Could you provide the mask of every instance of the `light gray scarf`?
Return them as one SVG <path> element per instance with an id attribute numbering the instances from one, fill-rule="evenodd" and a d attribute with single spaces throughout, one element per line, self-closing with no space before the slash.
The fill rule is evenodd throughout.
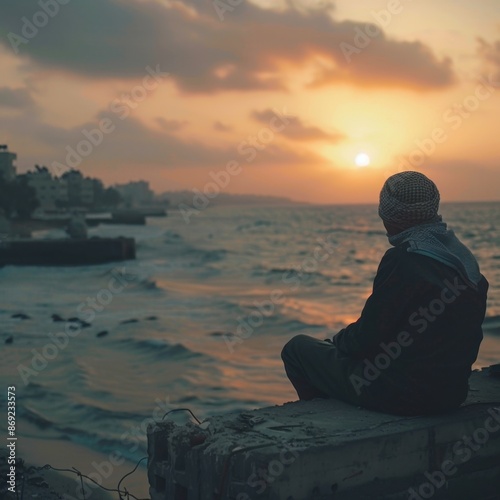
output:
<path id="1" fill-rule="evenodd" d="M 475 258 L 468 248 L 458 239 L 452 230 L 448 230 L 446 223 L 440 221 L 413 226 L 395 235 L 388 237 L 390 243 L 394 246 L 407 242 L 409 243 L 408 252 L 413 252 L 428 256 L 451 267 L 457 271 L 465 282 L 475 290 L 481 278 L 479 266 Z"/>

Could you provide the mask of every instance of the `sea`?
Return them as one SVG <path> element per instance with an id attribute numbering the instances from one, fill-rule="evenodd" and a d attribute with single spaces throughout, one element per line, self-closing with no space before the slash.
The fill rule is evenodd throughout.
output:
<path id="1" fill-rule="evenodd" d="M 147 452 L 146 427 L 173 409 L 188 409 L 200 420 L 217 414 L 280 404 L 297 398 L 286 378 L 280 356 L 283 345 L 298 333 L 326 339 L 357 318 L 370 292 L 379 261 L 390 246 L 375 205 L 294 205 L 275 207 L 213 207 L 187 215 L 173 209 L 166 218 L 148 218 L 146 226 L 104 225 L 90 229 L 90 236 L 128 236 L 137 239 L 137 260 L 81 267 L 1 267 L 0 400 L 5 409 L 8 387 L 15 387 L 18 448 L 27 461 L 61 467 L 78 466 L 84 474 L 94 471 L 109 457 L 121 457 L 131 469 Z M 443 220 L 474 253 L 490 285 L 483 341 L 474 369 L 500 363 L 500 202 L 441 204 Z M 147 494 L 146 462 L 142 461 L 135 474 L 130 492 Z M 63 232 L 54 229 L 34 235 L 41 238 L 59 238 Z M 187 410 L 168 414 L 184 422 L 193 418 Z M 100 459 L 82 461 L 86 450 Z M 7 418 L 0 418 L 2 436 L 6 432 Z M 116 473 L 106 484 L 116 484 L 120 478 Z"/>

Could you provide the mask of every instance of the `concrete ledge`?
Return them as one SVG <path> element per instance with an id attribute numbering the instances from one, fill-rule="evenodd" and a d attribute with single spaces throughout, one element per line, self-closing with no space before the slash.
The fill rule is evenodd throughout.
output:
<path id="1" fill-rule="evenodd" d="M 192 424 L 180 426 L 169 420 L 149 426 L 148 440 L 150 496 L 152 500 L 253 499 L 395 499 L 498 499 L 500 490 L 500 378 L 494 375 L 496 369 L 491 367 L 473 373 L 470 380 L 470 395 L 463 407 L 453 413 L 431 417 L 402 417 L 369 411 L 334 400 L 316 400 L 309 402 L 298 402 L 241 413 L 212 417 L 199 426 Z"/>

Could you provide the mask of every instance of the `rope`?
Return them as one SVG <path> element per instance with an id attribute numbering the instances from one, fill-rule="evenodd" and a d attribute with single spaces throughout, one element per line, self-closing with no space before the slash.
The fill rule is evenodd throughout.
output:
<path id="1" fill-rule="evenodd" d="M 202 423 L 194 414 L 189 408 L 176 408 L 178 409 L 173 409 L 168 411 L 163 415 L 162 420 L 169 414 L 173 412 L 180 411 L 185 411 L 189 412 L 194 419 L 195 419 L 198 424 L 199 425 L 203 424 Z"/>

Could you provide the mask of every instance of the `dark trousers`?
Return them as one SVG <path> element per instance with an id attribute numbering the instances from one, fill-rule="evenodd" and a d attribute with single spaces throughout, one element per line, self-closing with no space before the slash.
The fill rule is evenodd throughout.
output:
<path id="1" fill-rule="evenodd" d="M 359 399 L 356 395 L 353 387 L 347 376 L 350 366 L 353 362 L 350 358 L 343 354 L 330 342 L 303 335 L 296 335 L 284 347 L 281 354 L 287 376 L 294 387 L 300 400 L 309 400 L 315 398 L 332 398 L 339 399 L 352 404 L 360 404 Z"/>

